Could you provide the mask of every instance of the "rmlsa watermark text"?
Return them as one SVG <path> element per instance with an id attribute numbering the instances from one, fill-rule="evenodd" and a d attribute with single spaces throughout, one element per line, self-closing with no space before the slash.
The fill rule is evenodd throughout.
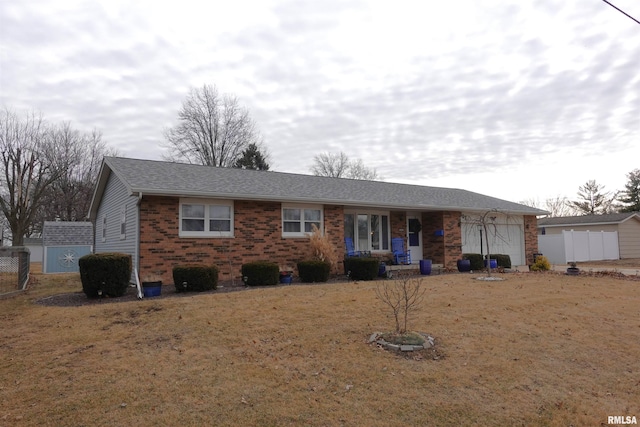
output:
<path id="1" fill-rule="evenodd" d="M 608 416 L 608 424 L 611 425 L 637 425 L 637 421 L 636 416 Z"/>

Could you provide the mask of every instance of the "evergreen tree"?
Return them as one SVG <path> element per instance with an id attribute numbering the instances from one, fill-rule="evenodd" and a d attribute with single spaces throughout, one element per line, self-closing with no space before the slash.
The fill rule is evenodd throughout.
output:
<path id="1" fill-rule="evenodd" d="M 571 201 L 570 205 L 583 215 L 606 214 L 615 211 L 614 201 L 618 195 L 611 196 L 611 192 L 603 192 L 604 186 L 597 184 L 595 180 L 590 180 L 579 188 L 578 194 L 579 200 Z"/>
<path id="2" fill-rule="evenodd" d="M 635 212 L 640 211 L 640 169 L 636 169 L 627 174 L 628 181 L 625 185 L 625 189 L 622 193 L 618 200 L 625 205 L 621 208 L 621 212 Z"/>
<path id="3" fill-rule="evenodd" d="M 269 165 L 267 161 L 267 155 L 262 153 L 259 148 L 257 144 L 251 143 L 242 153 L 239 159 L 234 163 L 233 167 L 238 168 L 244 169 L 263 170 L 269 170 Z"/>

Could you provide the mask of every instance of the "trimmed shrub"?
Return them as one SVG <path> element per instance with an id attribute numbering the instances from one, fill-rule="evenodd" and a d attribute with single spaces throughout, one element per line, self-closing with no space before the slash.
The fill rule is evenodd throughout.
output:
<path id="1" fill-rule="evenodd" d="M 177 266 L 173 268 L 172 273 L 176 292 L 181 292 L 194 291 L 199 292 L 217 289 L 219 269 L 215 266 L 187 265 L 185 266 Z"/>
<path id="2" fill-rule="evenodd" d="M 471 270 L 481 270 L 485 267 L 484 266 L 483 258 L 481 254 L 471 253 L 465 253 L 467 254 L 462 254 L 462 259 L 466 259 L 470 261 L 471 266 Z"/>
<path id="3" fill-rule="evenodd" d="M 344 261 L 345 269 L 351 280 L 374 280 L 378 277 L 380 261 L 376 258 L 364 257 L 347 257 Z"/>
<path id="4" fill-rule="evenodd" d="M 245 280 L 245 284 L 249 286 L 272 285 L 276 285 L 279 280 L 279 268 L 278 264 L 266 261 L 249 262 L 242 265 L 241 270 L 242 276 Z"/>
<path id="5" fill-rule="evenodd" d="M 545 256 L 540 255 L 536 257 L 536 261 L 528 268 L 532 271 L 547 271 L 551 269 L 551 266 L 548 260 Z"/>
<path id="6" fill-rule="evenodd" d="M 125 294 L 131 278 L 132 264 L 131 255 L 120 253 L 100 253 L 98 254 L 89 254 L 82 257 L 78 260 L 81 281 L 84 293 L 90 298 L 97 298 L 101 296 L 119 297 Z"/>
<path id="7" fill-rule="evenodd" d="M 506 254 L 491 254 L 491 259 L 496 259 L 498 268 L 499 267 L 506 268 L 511 268 L 511 263 L 510 256 Z"/>
<path id="8" fill-rule="evenodd" d="M 302 282 L 308 283 L 321 282 L 326 282 L 329 278 L 331 266 L 330 262 L 314 260 L 302 261 L 297 264 L 298 273 Z"/>

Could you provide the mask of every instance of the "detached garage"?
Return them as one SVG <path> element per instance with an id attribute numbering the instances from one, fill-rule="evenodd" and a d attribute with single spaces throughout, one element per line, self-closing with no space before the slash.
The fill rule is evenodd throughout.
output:
<path id="1" fill-rule="evenodd" d="M 618 241 L 619 258 L 640 258 L 640 215 L 636 212 L 630 213 L 622 213 L 599 215 L 589 215 L 569 217 L 565 217 L 543 218 L 538 220 L 538 233 L 540 237 L 545 236 L 562 235 L 563 231 L 586 232 L 616 232 Z M 540 249 L 544 252 L 541 246 Z"/>
<path id="2" fill-rule="evenodd" d="M 43 273 L 62 273 L 79 272 L 78 259 L 83 256 L 91 253 L 93 249 L 93 227 L 91 222 L 80 222 L 48 221 L 44 223 L 42 236 L 44 251 L 44 257 L 42 269 Z"/>

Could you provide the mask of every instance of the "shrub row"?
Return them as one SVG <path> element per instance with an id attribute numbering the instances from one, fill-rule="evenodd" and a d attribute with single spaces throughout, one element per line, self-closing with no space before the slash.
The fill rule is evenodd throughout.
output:
<path id="1" fill-rule="evenodd" d="M 482 254 L 470 253 L 462 254 L 462 259 L 466 259 L 470 261 L 471 266 L 471 270 L 481 270 L 485 268 Z M 511 268 L 512 266 L 510 256 L 506 254 L 491 254 L 491 259 L 495 259 L 498 267 L 507 268 Z M 484 259 L 486 259 L 485 255 Z"/>
<path id="2" fill-rule="evenodd" d="M 297 266 L 301 282 L 309 283 L 324 282 L 328 281 L 330 273 L 330 263 L 322 261 L 313 260 L 311 261 L 303 261 L 298 263 Z"/>
<path id="3" fill-rule="evenodd" d="M 83 291 L 88 298 L 97 298 L 102 296 L 117 297 L 124 295 L 129 284 L 131 276 L 132 266 L 131 256 L 126 254 L 118 253 L 102 253 L 98 254 L 89 254 L 82 257 L 78 260 L 79 265 L 80 275 Z"/>
<path id="4" fill-rule="evenodd" d="M 172 273 L 176 292 L 183 292 L 194 291 L 199 292 L 217 289 L 219 271 L 216 266 L 185 265 L 187 266 L 177 266 L 173 268 Z"/>
<path id="5" fill-rule="evenodd" d="M 376 258 L 364 257 L 348 257 L 344 259 L 345 274 L 349 276 L 350 279 L 355 280 L 374 280 L 378 277 L 380 261 Z"/>
<path id="6" fill-rule="evenodd" d="M 277 284 L 279 279 L 279 268 L 276 263 L 264 261 L 257 261 L 248 263 L 242 265 L 241 272 L 244 283 L 248 286 L 273 285 Z"/>

